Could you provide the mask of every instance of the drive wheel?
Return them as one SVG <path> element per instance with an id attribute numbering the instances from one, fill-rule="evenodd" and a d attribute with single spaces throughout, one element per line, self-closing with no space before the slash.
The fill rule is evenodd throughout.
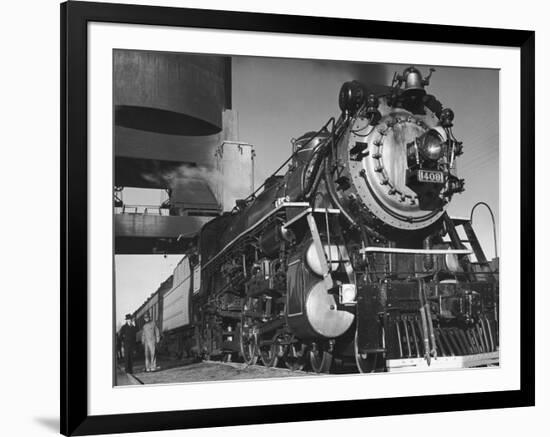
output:
<path id="1" fill-rule="evenodd" d="M 258 347 L 257 336 L 252 318 L 246 316 L 247 305 L 243 306 L 241 319 L 239 340 L 240 338 L 240 349 L 244 362 L 249 365 L 255 365 L 258 359 Z"/>
<path id="2" fill-rule="evenodd" d="M 331 367 L 333 358 L 333 354 L 332 353 L 322 349 L 318 344 L 314 343 L 311 350 L 309 352 L 309 357 L 310 365 L 313 371 L 317 373 L 328 373 Z"/>
<path id="3" fill-rule="evenodd" d="M 281 345 L 278 340 L 278 335 L 275 335 L 271 341 L 267 341 L 260 343 L 259 351 L 261 360 L 265 367 L 276 367 L 278 363 L 280 350 Z"/>
<path id="4" fill-rule="evenodd" d="M 241 334 L 240 343 L 240 347 L 242 356 L 245 363 L 249 365 L 253 365 L 256 364 L 258 358 L 257 343 L 254 335 L 245 334 Z"/>
<path id="5" fill-rule="evenodd" d="M 290 370 L 294 371 L 298 371 L 302 370 L 305 366 L 306 362 L 302 345 L 294 342 L 294 338 L 292 336 L 289 340 L 285 346 L 283 352 L 282 359 L 286 367 Z"/>

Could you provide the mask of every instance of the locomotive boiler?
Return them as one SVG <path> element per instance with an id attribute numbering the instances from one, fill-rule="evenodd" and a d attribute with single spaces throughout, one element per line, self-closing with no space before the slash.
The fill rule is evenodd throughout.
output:
<path id="1" fill-rule="evenodd" d="M 232 212 L 213 219 L 202 228 L 196 247 L 189 255 L 192 271 L 200 272 L 200 282 L 189 295 L 189 331 L 193 338 L 192 352 L 204 357 L 300 369 L 306 367 L 316 372 L 343 371 L 354 366 L 359 372 L 482 366 L 498 364 L 498 265 L 486 259 L 469 220 L 449 217 L 446 210 L 454 195 L 464 191 L 464 182 L 455 171 L 464 146 L 453 134 L 454 112 L 426 91 L 433 69 L 425 77 L 416 67 L 408 67 L 380 94 L 355 81 L 343 83 L 339 95 L 340 115 L 327 121 L 318 131 L 308 132 L 293 141 L 292 155 L 254 194 L 237 202 Z"/>

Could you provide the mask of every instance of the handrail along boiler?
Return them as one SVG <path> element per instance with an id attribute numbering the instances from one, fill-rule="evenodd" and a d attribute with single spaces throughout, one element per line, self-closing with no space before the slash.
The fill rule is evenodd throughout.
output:
<path id="1" fill-rule="evenodd" d="M 446 367 L 472 367 L 498 363 L 498 266 L 486 258 L 468 219 L 453 219 L 445 212 L 454 195 L 464 190 L 464 181 L 456 175 L 456 162 L 462 153 L 462 144 L 453 134 L 454 113 L 426 91 L 433 70 L 425 77 L 413 66 L 400 73 L 382 93 L 375 94 L 357 81 L 344 83 L 339 94 L 340 116 L 329 120 L 318 132 L 308 132 L 293 142 L 293 154 L 252 196 L 238 201 L 234 210 L 207 223 L 201 231 L 196 248 L 190 258 L 193 270 L 200 269 L 200 285 L 189 299 L 193 340 L 189 349 L 202 356 L 299 369 L 306 367 L 320 373 L 355 366 L 360 372 L 391 371 L 439 366 Z M 276 173 L 288 163 L 288 169 L 283 176 Z"/>

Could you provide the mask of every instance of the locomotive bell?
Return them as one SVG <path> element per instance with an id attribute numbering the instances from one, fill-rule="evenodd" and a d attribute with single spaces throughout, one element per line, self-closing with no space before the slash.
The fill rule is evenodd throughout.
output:
<path id="1" fill-rule="evenodd" d="M 415 95 L 418 96 L 427 94 L 424 88 L 425 83 L 419 70 L 413 67 L 409 67 L 404 71 L 402 76 L 404 81 L 404 85 L 403 96 L 411 96 Z"/>

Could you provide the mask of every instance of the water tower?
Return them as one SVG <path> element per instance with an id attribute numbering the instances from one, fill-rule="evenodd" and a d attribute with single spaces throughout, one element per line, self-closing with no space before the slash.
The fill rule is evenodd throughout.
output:
<path id="1" fill-rule="evenodd" d="M 253 146 L 238 140 L 238 115 L 232 110 L 231 95 L 231 58 L 220 56 L 129 50 L 113 50 L 113 77 L 115 173 L 114 194 L 115 254 L 180 253 L 191 242 L 204 223 L 226 210 L 231 210 L 235 198 L 248 196 L 253 187 Z M 155 204 L 140 202 L 140 195 L 158 190 L 160 200 Z M 234 174 L 240 175 L 239 184 L 230 183 Z M 133 201 L 129 201 L 131 191 Z"/>

